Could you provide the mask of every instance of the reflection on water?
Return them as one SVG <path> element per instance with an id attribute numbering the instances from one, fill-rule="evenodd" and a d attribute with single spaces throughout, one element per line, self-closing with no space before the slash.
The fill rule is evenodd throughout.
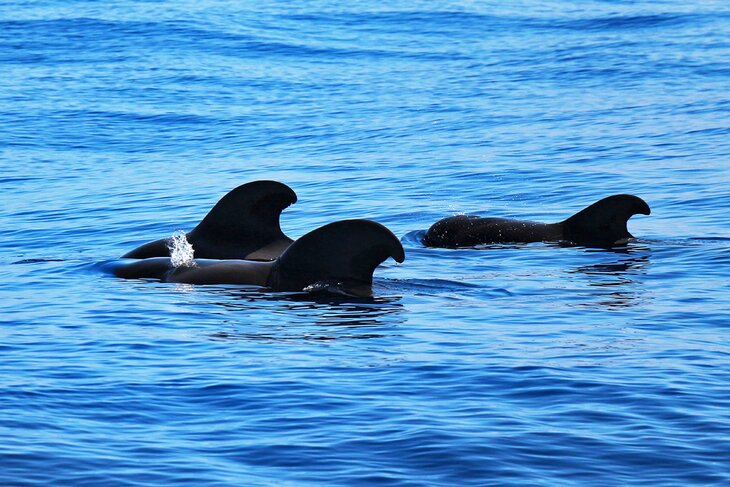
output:
<path id="1" fill-rule="evenodd" d="M 602 263 L 579 266 L 571 271 L 595 276 L 607 276 L 615 279 L 620 282 L 624 281 L 629 282 L 634 282 L 633 276 L 638 273 L 642 274 L 646 273 L 645 267 L 649 264 L 649 257 L 645 255 L 630 258 L 608 263 Z M 607 285 L 597 283 L 594 285 Z"/>
<path id="2" fill-rule="evenodd" d="M 196 287 L 192 284 L 188 283 L 173 283 L 175 292 L 186 294 L 188 293 L 192 293 L 196 291 Z"/>
<path id="3" fill-rule="evenodd" d="M 406 320 L 402 315 L 404 309 L 399 296 L 370 298 L 360 298 L 322 293 L 276 293 L 263 290 L 220 289 L 215 293 L 218 298 L 210 304 L 226 308 L 234 317 L 236 312 L 248 312 L 261 310 L 284 318 L 285 323 L 279 322 L 248 329 L 242 332 L 218 332 L 211 335 L 215 339 L 277 340 L 320 340 L 380 338 L 386 336 L 381 333 L 373 332 L 373 328 L 391 327 Z M 280 332 L 282 323 L 286 332 Z"/>
<path id="4" fill-rule="evenodd" d="M 597 300 L 581 305 L 592 307 L 596 306 L 615 309 L 631 307 L 643 302 L 647 298 L 642 278 L 647 274 L 651 252 L 648 247 L 640 246 L 629 246 L 601 252 L 601 255 L 613 256 L 615 260 L 580 266 L 570 269 L 568 273 L 581 275 L 588 279 L 587 295 Z"/>

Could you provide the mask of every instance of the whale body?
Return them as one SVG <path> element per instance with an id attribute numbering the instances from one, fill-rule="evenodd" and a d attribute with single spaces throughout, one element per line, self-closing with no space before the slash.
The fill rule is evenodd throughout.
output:
<path id="1" fill-rule="evenodd" d="M 111 264 L 108 268 L 115 276 L 130 279 L 152 278 L 167 282 L 199 284 L 247 284 L 267 287 L 275 291 L 301 291 L 310 286 L 320 283 L 331 283 L 351 295 L 367 297 L 372 296 L 372 278 L 375 268 L 389 257 L 400 263 L 405 260 L 405 252 L 399 239 L 383 225 L 369 220 L 344 220 L 329 224 L 312 231 L 298 239 L 273 261 L 266 262 L 236 259 L 194 259 L 192 265 L 175 267 L 169 257 L 155 257 L 136 260 L 122 260 Z"/>
<path id="2" fill-rule="evenodd" d="M 493 243 L 520 243 L 558 241 L 579 245 L 601 247 L 611 247 L 624 244 L 632 237 L 627 228 L 627 221 L 635 214 L 649 215 L 651 211 L 647 203 L 636 195 L 620 194 L 607 197 L 591 205 L 565 220 L 555 223 L 545 223 L 499 218 L 486 218 L 470 215 L 459 215 L 445 218 L 432 225 L 425 234 L 424 245 L 431 247 L 458 248 Z"/>

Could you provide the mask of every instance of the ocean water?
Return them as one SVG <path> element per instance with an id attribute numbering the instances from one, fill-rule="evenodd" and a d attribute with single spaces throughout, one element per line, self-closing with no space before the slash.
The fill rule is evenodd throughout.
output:
<path id="1" fill-rule="evenodd" d="M 730 485 L 730 2 L 518 0 L 514 1 L 264 2 L 205 0 L 172 2 L 52 0 L 25 2 L 0 0 L 0 471 L 0 485 L 146 486 L 333 485 Z M 191 229 L 223 194 L 240 184 L 259 179 L 278 179 L 296 190 L 300 200 L 282 215 L 282 229 L 293 238 L 336 219 L 374 218 L 402 238 L 408 256 L 403 265 L 388 261 L 376 271 L 374 301 L 358 301 L 230 286 L 192 286 L 115 279 L 99 267 L 144 242 Z M 436 220 L 459 212 L 557 222 L 600 198 L 616 193 L 638 194 L 652 206 L 652 216 L 635 216 L 628 225 L 637 240 L 614 251 L 533 243 L 456 250 L 424 248 L 422 234 Z"/>

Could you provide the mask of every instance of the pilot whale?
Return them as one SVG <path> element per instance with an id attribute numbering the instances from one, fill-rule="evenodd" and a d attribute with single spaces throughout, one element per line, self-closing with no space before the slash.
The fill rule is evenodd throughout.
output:
<path id="1" fill-rule="evenodd" d="M 425 234 L 424 245 L 431 247 L 457 248 L 492 243 L 525 243 L 543 241 L 559 241 L 579 245 L 607 248 L 624 244 L 632 237 L 627 228 L 627 221 L 635 214 L 649 215 L 651 211 L 647 203 L 636 195 L 620 194 L 607 197 L 591 205 L 565 220 L 555 223 L 545 223 L 499 218 L 486 218 L 469 215 L 458 215 L 445 218 L 432 225 Z"/>
<path id="2" fill-rule="evenodd" d="M 348 294 L 363 297 L 372 297 L 372 278 L 375 268 L 391 256 L 398 263 L 405 261 L 405 252 L 399 239 L 383 225 L 369 220 L 344 220 L 325 225 L 306 234 L 297 240 L 276 259 L 269 262 L 235 259 L 195 259 L 188 265 L 174 266 L 170 257 L 155 257 L 136 260 L 125 259 L 108 264 L 105 268 L 118 277 L 130 279 L 150 278 L 168 282 L 199 284 L 247 284 L 267 287 L 275 291 L 301 291 L 313 285 L 332 285 Z"/>
<path id="3" fill-rule="evenodd" d="M 282 211 L 298 200 L 293 190 L 283 183 L 272 181 L 254 181 L 239 186 L 222 197 L 199 224 L 185 236 L 195 250 L 195 256 L 201 258 L 226 259 L 274 260 L 294 241 L 281 231 L 279 219 Z M 139 259 L 170 256 L 169 239 L 159 239 L 142 245 L 127 253 L 122 257 Z"/>

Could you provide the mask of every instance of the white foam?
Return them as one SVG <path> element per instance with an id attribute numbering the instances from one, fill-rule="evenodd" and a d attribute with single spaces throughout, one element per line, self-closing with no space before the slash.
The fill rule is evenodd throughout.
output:
<path id="1" fill-rule="evenodd" d="M 178 230 L 167 240 L 167 244 L 171 257 L 171 262 L 174 267 L 191 267 L 195 266 L 194 259 L 194 249 L 192 245 L 186 238 L 186 233 L 182 230 Z"/>

